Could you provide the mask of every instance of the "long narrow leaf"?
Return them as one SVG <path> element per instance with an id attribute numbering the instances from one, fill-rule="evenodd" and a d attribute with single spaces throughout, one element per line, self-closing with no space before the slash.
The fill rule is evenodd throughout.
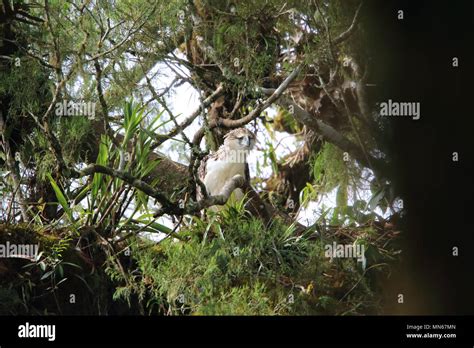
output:
<path id="1" fill-rule="evenodd" d="M 59 187 L 56 182 L 49 173 L 47 175 L 50 182 L 52 186 L 59 203 L 62 207 L 66 213 L 70 221 L 73 222 L 72 212 L 70 208 L 66 198 Z"/>

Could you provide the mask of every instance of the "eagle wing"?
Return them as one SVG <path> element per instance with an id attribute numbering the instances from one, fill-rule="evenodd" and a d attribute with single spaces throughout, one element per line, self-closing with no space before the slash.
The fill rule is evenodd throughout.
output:
<path id="1" fill-rule="evenodd" d="M 206 156 L 202 159 L 200 165 L 198 169 L 198 176 L 200 180 L 204 183 L 207 175 L 208 166 L 209 162 L 221 160 L 225 157 L 225 149 L 223 144 L 217 151 Z M 248 163 L 246 161 L 244 169 L 244 178 L 246 182 L 250 183 L 250 176 Z M 201 187 L 198 185 L 196 185 L 196 198 L 199 200 L 203 198 Z M 210 193 L 208 190 L 207 192 L 209 195 Z"/>
<path id="2" fill-rule="evenodd" d="M 209 154 L 202 159 L 197 173 L 199 178 L 203 183 L 207 174 L 207 167 L 208 161 L 214 161 L 218 159 L 221 153 L 221 147 L 219 150 L 213 153 Z M 200 185 L 196 185 L 196 198 L 199 200 L 203 198 L 203 194 L 202 194 Z"/>

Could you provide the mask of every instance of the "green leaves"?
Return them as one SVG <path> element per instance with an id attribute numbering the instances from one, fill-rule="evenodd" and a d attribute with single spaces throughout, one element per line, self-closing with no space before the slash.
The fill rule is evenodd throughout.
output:
<path id="1" fill-rule="evenodd" d="M 275 148 L 274 148 L 272 143 L 267 141 L 266 144 L 266 148 L 267 148 L 264 153 L 264 162 L 265 166 L 267 163 L 267 159 L 269 159 L 272 170 L 275 175 L 277 175 L 279 171 L 278 168 L 278 160 L 275 153 Z"/>
<path id="2" fill-rule="evenodd" d="M 139 128 L 140 124 L 146 116 L 144 113 L 144 109 L 139 107 L 138 104 L 134 104 L 133 102 L 126 102 L 124 108 L 124 121 L 123 126 L 125 131 L 123 143 L 122 144 L 124 149 L 127 150 L 127 146 L 131 138 L 136 135 Z"/>
<path id="3" fill-rule="evenodd" d="M 107 165 L 109 157 L 109 147 L 110 142 L 107 136 L 102 136 L 101 141 L 99 145 L 99 151 L 96 163 L 102 165 Z M 103 174 L 99 173 L 95 173 L 93 179 L 91 189 L 92 194 L 91 199 L 93 204 L 98 196 L 99 190 L 104 187 Z"/>
<path id="4" fill-rule="evenodd" d="M 372 211 L 377 207 L 385 196 L 385 187 L 383 187 L 381 188 L 375 192 L 371 198 L 368 203 L 368 209 Z"/>
<path id="5" fill-rule="evenodd" d="M 71 209 L 66 198 L 54 179 L 52 178 L 51 174 L 48 173 L 47 175 L 55 193 L 57 199 L 59 203 L 64 210 L 70 221 L 73 224 L 74 220 Z"/>

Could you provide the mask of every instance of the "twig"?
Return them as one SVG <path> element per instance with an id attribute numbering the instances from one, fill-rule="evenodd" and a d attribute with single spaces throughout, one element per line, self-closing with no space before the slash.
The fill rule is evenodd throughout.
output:
<path id="1" fill-rule="evenodd" d="M 358 23 L 360 10 L 363 4 L 363 0 L 359 5 L 356 11 L 352 22 L 350 26 L 347 30 L 342 33 L 331 42 L 335 45 L 336 45 L 344 41 L 345 40 L 355 31 L 357 23 Z"/>
<path id="2" fill-rule="evenodd" d="M 246 116 L 242 118 L 237 120 L 225 119 L 220 118 L 218 121 L 218 126 L 223 126 L 227 128 L 236 128 L 241 127 L 255 119 L 257 116 L 279 98 L 288 87 L 291 82 L 293 81 L 303 68 L 303 63 L 302 63 L 296 67 L 294 71 L 290 74 L 288 76 L 273 93 L 270 97 L 269 97 L 261 104 L 260 104 Z"/>
<path id="3" fill-rule="evenodd" d="M 222 189 L 219 195 L 209 196 L 200 200 L 197 202 L 190 202 L 188 205 L 181 209 L 181 215 L 188 214 L 193 214 L 201 210 L 211 206 L 218 205 L 224 205 L 227 201 L 234 190 L 238 188 L 241 188 L 247 184 L 243 176 L 239 175 L 236 175 L 226 183 Z M 164 207 L 154 213 L 154 217 L 160 216 L 166 213 L 166 208 Z"/>
<path id="4" fill-rule="evenodd" d="M 19 204 L 22 217 L 23 221 L 26 222 L 29 220 L 28 215 L 27 205 L 20 187 L 21 183 L 21 178 L 17 170 L 14 158 L 12 155 L 10 145 L 8 140 L 5 135 L 6 133 L 6 126 L 3 117 L 1 109 L 0 112 L 0 130 L 2 143 L 4 152 L 6 156 L 6 163 L 8 170 L 9 170 L 13 185 L 12 193 L 18 192 Z"/>
<path id="5" fill-rule="evenodd" d="M 151 149 L 154 149 L 159 146 L 167 140 L 174 137 L 191 124 L 196 118 L 196 117 L 200 115 L 203 109 L 207 107 L 219 97 L 224 93 L 224 87 L 222 83 L 210 96 L 203 100 L 200 106 L 184 121 L 178 126 L 173 129 L 165 135 L 158 135 L 158 139 L 156 141 L 152 146 Z M 192 144 L 196 145 L 195 144 L 194 139 Z"/>
<path id="6" fill-rule="evenodd" d="M 179 209 L 162 193 L 151 186 L 145 182 L 141 180 L 136 178 L 129 173 L 113 169 L 112 168 L 97 164 L 92 164 L 81 170 L 73 172 L 71 176 L 77 178 L 84 176 L 90 175 L 96 173 L 100 173 L 112 176 L 120 179 L 124 181 L 130 185 L 142 191 L 148 195 L 156 199 L 163 207 L 167 212 L 175 212 Z"/>

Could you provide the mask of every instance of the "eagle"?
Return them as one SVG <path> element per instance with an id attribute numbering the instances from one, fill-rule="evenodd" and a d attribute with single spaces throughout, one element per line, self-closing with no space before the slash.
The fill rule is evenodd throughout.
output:
<path id="1" fill-rule="evenodd" d="M 245 178 L 246 181 L 249 181 L 249 173 L 247 161 L 247 157 L 255 145 L 256 141 L 256 137 L 254 133 L 245 128 L 238 128 L 227 133 L 224 137 L 224 142 L 217 151 L 208 155 L 202 160 L 198 171 L 198 175 L 200 179 L 205 185 L 208 195 L 212 196 L 221 194 L 221 191 L 228 181 L 238 174 Z M 242 190 L 238 188 L 232 192 L 233 198 L 239 200 L 243 198 L 243 194 Z M 198 186 L 198 198 L 201 194 Z"/>

